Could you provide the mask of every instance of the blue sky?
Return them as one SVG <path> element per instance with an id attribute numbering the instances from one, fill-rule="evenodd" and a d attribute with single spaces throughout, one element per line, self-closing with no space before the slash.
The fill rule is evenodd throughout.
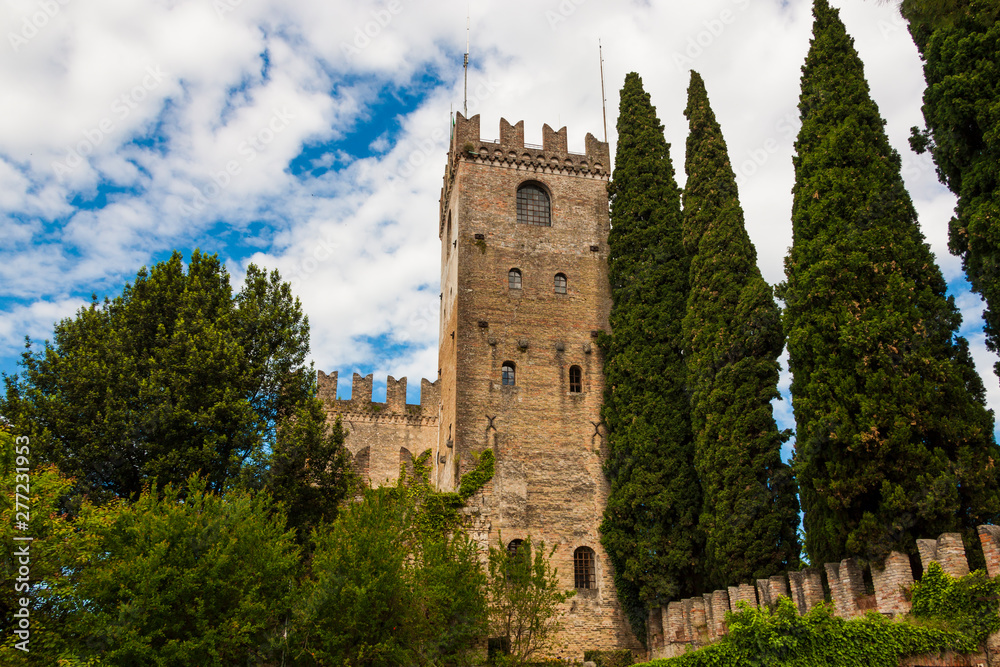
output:
<path id="1" fill-rule="evenodd" d="M 220 254 L 238 286 L 250 262 L 278 270 L 292 282 L 312 325 L 312 356 L 319 370 L 339 370 L 344 393 L 352 372 L 374 372 L 383 392 L 385 375 L 409 376 L 410 401 L 417 401 L 420 377 L 436 377 L 439 268 L 437 213 L 451 111 L 462 107 L 462 61 L 467 11 L 472 29 L 469 111 L 481 114 L 483 138 L 497 138 L 499 118 L 525 121 L 527 142 L 540 143 L 542 123 L 567 127 L 571 149 L 582 149 L 585 133 L 603 134 L 597 43 L 604 45 L 609 140 L 614 144 L 618 92 L 627 71 L 639 71 L 659 113 L 682 181 L 685 92 L 691 67 L 702 73 L 740 178 L 741 196 L 763 274 L 773 284 L 784 278 L 782 261 L 790 242 L 791 162 L 799 78 L 812 24 L 807 0 L 613 1 L 609 0 L 310 2 L 232 0 L 8 0 L 0 13 L 7 52 L 0 60 L 0 296 L 0 370 L 14 373 L 25 335 L 43 341 L 57 319 L 72 315 L 91 295 L 116 295 L 140 267 L 195 248 Z M 954 200 L 937 181 L 929 158 L 911 154 L 906 141 L 911 126 L 920 124 L 920 61 L 894 5 L 867 0 L 835 0 L 866 64 L 867 77 L 904 165 L 904 176 L 921 216 L 922 227 L 965 317 L 965 329 L 993 408 L 1000 406 L 1000 388 L 982 338 L 981 303 L 964 282 L 959 261 L 946 252 L 946 231 Z M 776 413 L 784 426 L 792 426 L 788 401 Z"/>

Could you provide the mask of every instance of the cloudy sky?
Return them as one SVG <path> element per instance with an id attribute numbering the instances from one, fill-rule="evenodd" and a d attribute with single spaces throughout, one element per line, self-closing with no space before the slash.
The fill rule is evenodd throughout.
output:
<path id="1" fill-rule="evenodd" d="M 25 335 L 45 340 L 57 319 L 71 315 L 94 294 L 115 296 L 140 267 L 195 248 L 220 254 L 238 286 L 249 263 L 277 269 L 293 283 L 312 325 L 312 356 L 319 370 L 340 370 L 342 393 L 348 392 L 351 371 L 384 375 L 410 376 L 410 401 L 417 400 L 420 377 L 436 377 L 439 259 L 436 218 L 451 112 L 462 108 L 462 69 L 467 13 L 472 17 L 468 112 L 482 114 L 483 138 L 497 138 L 499 118 L 525 121 L 526 142 L 541 143 L 541 125 L 568 126 L 570 149 L 582 151 L 585 133 L 603 134 L 598 39 L 603 46 L 609 140 L 614 148 L 618 93 L 627 71 L 638 71 L 659 112 L 682 181 L 686 122 L 682 114 L 690 68 L 702 73 L 740 178 L 742 201 L 763 274 L 773 284 L 783 279 L 782 261 L 790 242 L 791 164 L 800 71 L 812 29 L 810 0 L 473 0 L 389 0 L 372 2 L 265 0 L 5 0 L 0 11 L 4 38 L 0 71 L 0 371 L 14 373 Z M 921 224 L 965 316 L 965 326 L 994 408 L 1000 405 L 1000 388 L 983 344 L 980 299 L 969 293 L 958 260 L 946 252 L 946 228 L 955 201 L 937 181 L 929 157 L 912 155 L 906 141 L 910 127 L 921 123 L 922 77 L 918 55 L 892 2 L 833 0 L 854 38 L 893 145 L 903 154 L 904 177 L 921 215 Z M 790 427 L 790 405 L 785 401 L 778 415 Z"/>

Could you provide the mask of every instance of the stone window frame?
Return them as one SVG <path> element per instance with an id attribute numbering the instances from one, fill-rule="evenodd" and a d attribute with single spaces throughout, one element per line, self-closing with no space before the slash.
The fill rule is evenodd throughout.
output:
<path id="1" fill-rule="evenodd" d="M 574 588 L 584 590 L 591 590 L 597 588 L 596 568 L 596 553 L 591 547 L 585 546 L 581 546 L 574 550 L 573 558 L 574 564 Z"/>
<path id="2" fill-rule="evenodd" d="M 512 361 L 504 361 L 501 366 L 501 386 L 508 387 L 516 386 L 516 364 Z"/>
<path id="3" fill-rule="evenodd" d="M 583 387 L 582 378 L 583 378 L 582 369 L 579 365 L 571 365 L 568 372 L 569 379 L 568 386 L 569 393 L 577 394 L 582 393 L 582 385 Z"/>
<path id="4" fill-rule="evenodd" d="M 519 184 L 516 191 L 516 221 L 521 224 L 526 224 L 531 226 L 552 227 L 552 195 L 548 188 L 541 182 L 534 180 L 526 180 Z"/>
<path id="5" fill-rule="evenodd" d="M 554 279 L 554 293 L 564 295 L 568 293 L 568 277 L 562 272 L 555 274 Z"/>
<path id="6" fill-rule="evenodd" d="M 508 290 L 522 290 L 523 286 L 523 275 L 520 269 L 514 267 L 508 270 Z"/>

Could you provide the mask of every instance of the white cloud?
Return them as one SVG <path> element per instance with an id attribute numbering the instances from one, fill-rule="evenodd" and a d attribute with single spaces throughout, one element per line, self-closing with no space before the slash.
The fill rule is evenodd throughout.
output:
<path id="1" fill-rule="evenodd" d="M 237 278 L 252 260 L 293 278 L 311 321 L 314 359 L 325 370 L 365 368 L 412 378 L 435 377 L 439 265 L 437 214 L 451 109 L 462 109 L 466 3 L 401 1 L 280 3 L 275 0 L 88 0 L 67 0 L 34 36 L 0 59 L 0 217 L 5 244 L 0 249 L 0 275 L 8 301 L 2 322 L 16 340 L 19 329 L 40 330 L 93 288 L 113 292 L 139 268 L 179 246 L 222 251 Z M 772 284 L 783 279 L 783 259 L 790 241 L 791 164 L 800 71 L 812 28 L 809 1 L 711 0 L 699 3 L 613 3 L 597 0 L 473 3 L 469 111 L 480 114 L 483 137 L 497 138 L 499 117 L 525 121 L 526 141 L 540 144 L 542 123 L 567 127 L 571 150 L 582 150 L 585 133 L 603 136 L 597 42 L 603 43 L 609 139 L 614 143 L 619 90 L 627 71 L 638 70 L 660 114 L 681 183 L 687 125 L 683 113 L 690 67 L 702 73 L 737 169 L 749 164 L 739 189 L 763 274 Z M 909 36 L 891 4 L 840 0 L 842 15 L 864 59 L 872 93 L 888 122 L 888 135 L 904 158 L 906 176 L 927 237 L 949 282 L 961 277 L 960 263 L 947 252 L 947 223 L 955 200 L 938 183 L 928 160 L 908 155 L 909 126 L 920 124 L 921 69 Z M 0 12 L 0 33 L 19 33 L 38 5 L 32 0 L 9 0 Z M 363 341 L 381 335 L 408 346 L 384 359 Z M 293 176 L 292 162 L 306 146 L 305 168 L 328 171 L 315 178 Z M 974 346 L 987 387 L 997 385 L 986 350 Z M 108 199 L 96 210 L 76 210 L 73 201 Z M 395 118 L 380 109 L 391 94 L 400 97 Z M 64 163 L 76 152 L 80 163 L 57 175 L 52 163 Z"/>

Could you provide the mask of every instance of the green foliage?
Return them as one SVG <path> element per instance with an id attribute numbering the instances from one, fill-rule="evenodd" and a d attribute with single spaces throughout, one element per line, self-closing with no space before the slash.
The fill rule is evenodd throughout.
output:
<path id="1" fill-rule="evenodd" d="M 59 510 L 60 501 L 72 485 L 72 480 L 65 477 L 52 465 L 34 466 L 31 443 L 27 438 L 17 439 L 0 425 L 0 540 L 0 635 L 0 665 L 13 665 L 49 667 L 60 657 L 72 657 L 74 648 L 63 636 L 61 629 L 67 622 L 73 609 L 67 602 L 67 594 L 71 589 L 71 573 L 68 569 L 82 545 L 72 524 Z M 13 647 L 21 639 L 12 633 L 18 626 L 13 614 L 22 607 L 18 601 L 23 598 L 30 600 L 30 637 L 28 654 Z M 18 553 L 27 543 L 13 539 L 24 536 L 35 538 L 28 544 L 30 577 L 18 581 L 22 555 Z M 28 512 L 28 529 L 16 529 L 16 522 L 23 519 L 18 512 Z M 16 493 L 22 493 L 22 507 L 17 507 Z M 18 472 L 18 468 L 28 468 L 30 473 Z M 19 488 L 18 484 L 27 484 L 29 489 Z M 28 511 L 23 507 L 27 496 Z"/>
<path id="2" fill-rule="evenodd" d="M 692 71 L 686 115 L 690 125 L 685 168 L 688 176 L 684 193 L 684 245 L 691 257 L 690 290 L 683 325 L 695 447 L 695 463 L 704 495 L 699 527 L 705 536 L 706 590 L 710 590 L 740 581 L 752 581 L 798 567 L 798 504 L 791 469 L 781 461 L 781 447 L 791 434 L 779 430 L 772 415 L 771 400 L 778 397 L 779 356 L 785 343 L 779 315 L 771 290 L 758 269 L 755 249 L 745 229 L 736 183 L 721 129 L 714 115 L 701 76 Z"/>
<path id="3" fill-rule="evenodd" d="M 876 613 L 870 613 L 862 618 L 847 620 L 833 616 L 829 605 L 819 605 L 800 618 L 790 598 L 780 597 L 774 611 L 752 608 L 741 602 L 739 611 L 726 614 L 729 634 L 717 643 L 672 659 L 655 660 L 645 664 L 651 667 L 776 667 L 898 667 L 903 656 L 947 651 L 970 652 L 977 649 L 976 642 L 960 632 L 890 620 Z"/>
<path id="4" fill-rule="evenodd" d="M 1000 170 L 1000 65 L 996 57 L 1000 49 L 1000 6 L 993 0 L 904 0 L 901 8 L 924 61 L 924 73 L 927 85 L 924 95 L 923 113 L 927 129 L 922 132 L 915 128 L 911 143 L 918 153 L 930 148 L 941 180 L 958 198 L 956 213 L 950 224 L 949 246 L 952 253 L 960 256 L 972 288 L 984 297 L 987 307 L 984 313 L 987 344 L 992 351 L 1000 349 Z"/>
<path id="5" fill-rule="evenodd" d="M 984 571 L 977 570 L 961 578 L 952 577 L 945 573 L 936 561 L 932 561 L 920 580 L 913 585 L 911 614 L 914 618 L 929 620 L 943 620 L 956 630 L 970 637 L 977 643 L 984 642 L 989 634 L 1000 631 L 1000 616 L 997 612 L 1000 598 L 1000 581 L 988 577 Z"/>
<path id="6" fill-rule="evenodd" d="M 333 522 L 341 504 L 358 482 L 351 468 L 349 454 L 343 443 L 346 435 L 339 417 L 331 428 L 326 423 L 326 413 L 319 398 L 304 399 L 291 420 L 278 432 L 276 446 L 271 458 L 269 470 L 265 476 L 267 488 L 276 498 L 280 498 L 287 508 L 288 526 L 296 529 L 300 543 L 306 542 L 312 529 L 322 524 Z"/>
<path id="7" fill-rule="evenodd" d="M 484 576 L 475 546 L 461 530 L 448 535 L 421 530 L 417 517 L 421 510 L 405 487 L 365 489 L 363 500 L 345 507 L 328 531 L 314 531 L 315 550 L 311 575 L 303 585 L 289 644 L 297 665 L 424 665 L 466 661 L 485 630 Z"/>
<path id="8" fill-rule="evenodd" d="M 275 444 L 278 428 L 310 395 L 313 377 L 304 361 L 308 346 L 308 323 L 287 284 L 251 265 L 243 289 L 233 296 L 228 274 L 218 258 L 195 251 L 185 271 L 180 253 L 146 271 L 144 267 L 120 297 L 91 305 L 57 324 L 53 340 L 34 353 L 30 344 L 22 357 L 20 376 L 6 377 L 6 396 L 0 400 L 0 413 L 12 423 L 14 434 L 31 436 L 35 454 L 76 478 L 81 493 L 134 497 L 154 478 L 161 484 L 181 483 L 198 470 L 214 491 L 224 489 L 248 460 L 258 459 Z"/>
<path id="9" fill-rule="evenodd" d="M 680 194 L 661 125 L 637 74 L 629 73 L 622 88 L 614 176 L 608 187 L 611 206 L 608 267 L 613 304 L 609 319 L 613 334 L 598 339 L 605 352 L 605 390 L 602 417 L 608 428 L 609 453 L 604 469 L 611 487 L 601 527 L 602 543 L 612 564 L 619 599 L 639 640 L 645 642 L 647 609 L 701 589 L 700 541 L 697 529 L 702 494 L 694 465 L 681 325 L 688 297 L 689 260 L 681 242 Z"/>
<path id="10" fill-rule="evenodd" d="M 561 593 L 556 569 L 551 566 L 550 560 L 556 546 L 546 553 L 544 541 L 534 546 L 530 537 L 525 538 L 512 554 L 504 544 L 502 537 L 498 535 L 498 544 L 489 550 L 489 570 L 487 591 L 490 637 L 501 637 L 510 652 L 506 659 L 497 663 L 514 666 L 524 665 L 532 655 L 544 649 L 550 639 L 561 627 L 558 617 L 558 606 L 576 594 L 576 590 Z"/>
<path id="11" fill-rule="evenodd" d="M 618 650 L 596 650 L 584 652 L 584 662 L 591 661 L 595 663 L 596 667 L 628 667 L 634 664 L 634 657 L 631 651 L 627 649 L 622 649 Z"/>
<path id="12" fill-rule="evenodd" d="M 145 490 L 133 505 L 116 502 L 97 507 L 86 504 L 74 527 L 88 546 L 70 567 L 75 577 L 73 618 L 64 631 L 84 657 L 99 657 L 108 665 L 224 665 L 262 662 L 270 656 L 270 648 L 290 612 L 299 556 L 293 533 L 285 529 L 285 518 L 266 493 L 231 492 L 224 497 L 208 492 L 206 481 L 194 475 L 188 481 L 184 494 L 175 486 Z"/>
<path id="13" fill-rule="evenodd" d="M 787 281 L 782 288 L 797 434 L 794 467 L 804 512 L 805 548 L 812 562 L 836 561 L 851 555 L 878 562 L 892 549 L 912 553 L 916 538 L 961 529 L 972 539 L 976 524 L 993 522 L 1000 509 L 995 463 L 1000 457 L 993 435 L 993 417 L 984 407 L 984 393 L 963 339 L 955 338 L 961 319 L 917 224 L 917 216 L 900 176 L 900 157 L 889 145 L 878 110 L 870 97 L 861 62 L 836 11 L 824 0 L 816 0 L 814 34 L 802 74 L 800 109 L 803 123 L 796 143 L 792 249 L 786 260 Z"/>
<path id="14" fill-rule="evenodd" d="M 491 449 L 486 449 L 479 455 L 476 467 L 472 470 L 462 475 L 460 482 L 459 494 L 463 500 L 467 500 L 492 479 L 495 473 L 495 455 Z"/>

